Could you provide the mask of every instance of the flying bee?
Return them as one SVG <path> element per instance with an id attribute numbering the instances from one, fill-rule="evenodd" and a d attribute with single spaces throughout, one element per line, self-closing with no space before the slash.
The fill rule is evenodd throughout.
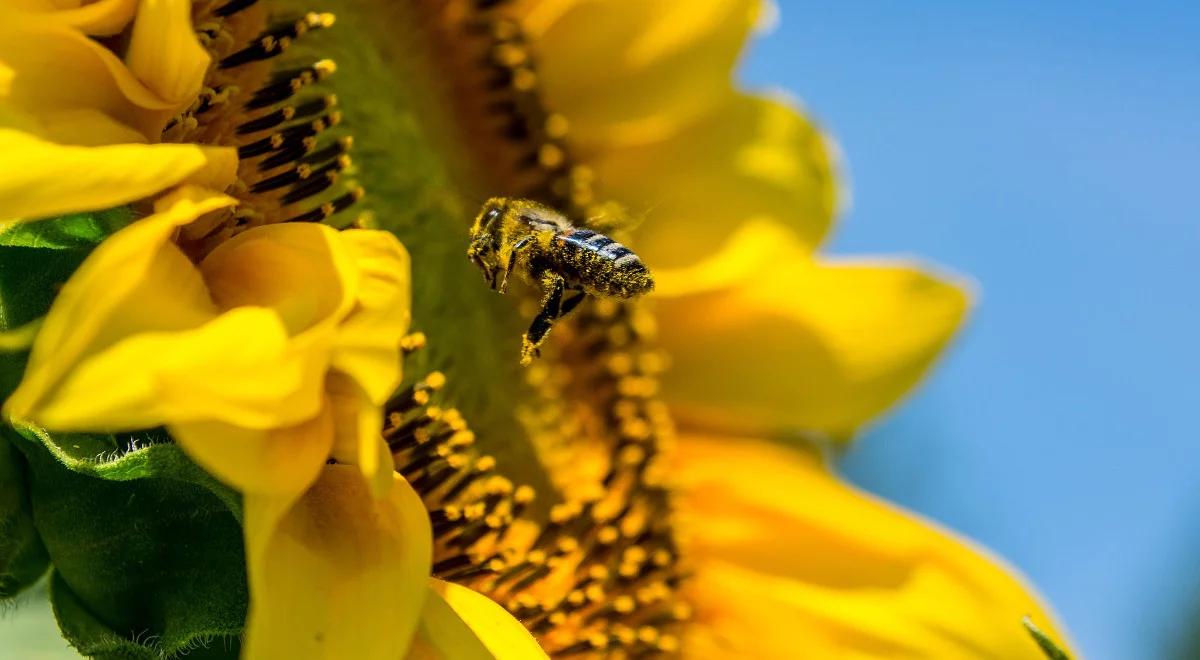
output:
<path id="1" fill-rule="evenodd" d="M 587 295 L 625 299 L 635 298 L 652 290 L 654 283 L 647 268 L 633 251 L 601 233 L 576 227 L 563 215 L 551 208 L 532 201 L 509 198 L 492 198 L 484 204 L 470 231 L 470 242 L 467 255 L 482 271 L 490 287 L 503 294 L 507 289 L 509 276 L 515 271 L 542 291 L 541 308 L 522 339 L 521 365 L 529 365 L 555 323 L 577 307 Z"/>

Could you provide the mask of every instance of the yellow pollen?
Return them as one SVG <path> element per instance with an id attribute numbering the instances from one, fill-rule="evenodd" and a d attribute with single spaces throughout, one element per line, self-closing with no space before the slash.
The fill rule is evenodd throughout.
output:
<path id="1" fill-rule="evenodd" d="M 539 148 L 538 155 L 538 161 L 541 166 L 546 169 L 554 169 L 562 165 L 565 159 L 565 155 L 560 147 L 551 143 L 546 143 Z"/>
<path id="2" fill-rule="evenodd" d="M 537 84 L 537 76 L 532 70 L 525 68 L 519 68 L 513 72 L 512 84 L 513 88 L 519 91 L 529 91 L 535 88 Z"/>
<path id="3" fill-rule="evenodd" d="M 531 487 L 527 485 L 522 485 L 516 489 L 513 497 L 514 501 L 520 504 L 526 504 L 532 502 L 536 496 L 536 491 Z"/>
<path id="4" fill-rule="evenodd" d="M 437 390 L 445 386 L 446 380 L 445 374 L 439 371 L 433 371 L 424 378 L 425 387 Z"/>
<path id="5" fill-rule="evenodd" d="M 658 629 L 648 626 L 643 626 L 637 629 L 637 637 L 639 641 L 645 644 L 653 644 L 659 637 Z"/>
<path id="6" fill-rule="evenodd" d="M 569 126 L 568 121 L 563 115 L 555 113 L 549 115 L 545 121 L 543 129 L 548 136 L 554 139 L 561 139 L 565 137 L 568 131 Z M 572 175 L 581 168 L 577 167 L 572 169 Z"/>
<path id="7" fill-rule="evenodd" d="M 657 644 L 657 649 L 665 653 L 673 653 L 678 651 L 680 647 L 678 637 L 671 635 L 661 635 Z"/>
<path id="8" fill-rule="evenodd" d="M 499 44 L 493 51 L 493 58 L 497 63 L 509 68 L 513 68 L 526 62 L 528 58 L 527 52 L 521 47 L 511 44 Z"/>
<path id="9" fill-rule="evenodd" d="M 606 634 L 597 632 L 588 636 L 587 641 L 588 643 L 593 649 L 600 650 L 606 649 L 609 643 L 609 639 Z"/>

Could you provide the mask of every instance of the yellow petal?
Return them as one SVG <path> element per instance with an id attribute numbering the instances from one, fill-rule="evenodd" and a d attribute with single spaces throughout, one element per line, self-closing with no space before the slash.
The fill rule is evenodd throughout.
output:
<path id="1" fill-rule="evenodd" d="M 0 98 L 7 97 L 11 92 L 12 84 L 16 74 L 12 68 L 0 61 Z"/>
<path id="2" fill-rule="evenodd" d="M 326 335 L 326 341 L 332 341 L 334 329 L 353 306 L 359 282 L 358 270 L 343 246 L 337 230 L 324 225 L 308 223 L 261 225 L 220 244 L 200 265 L 213 299 L 219 307 L 226 309 L 244 305 L 270 307 L 279 314 L 291 335 L 299 335 L 308 331 Z"/>
<path id="3" fill-rule="evenodd" d="M 235 201 L 225 196 L 186 188 L 160 201 L 159 212 L 116 233 L 93 251 L 58 294 L 34 345 L 24 379 L 5 407 L 8 414 L 27 419 L 54 398 L 61 381 L 83 362 L 136 334 L 192 331 L 215 319 L 216 312 L 197 270 L 169 239 L 177 228 L 206 213 L 229 206 Z"/>
<path id="4" fill-rule="evenodd" d="M 220 315 L 195 329 L 160 332 L 139 329 L 75 363 L 51 392 L 29 411 L 30 420 L 54 430 L 125 430 L 149 427 L 168 422 L 227 420 L 254 429 L 298 422 L 316 413 L 318 386 L 305 387 L 304 364 L 289 358 L 288 337 L 277 316 L 270 309 L 240 308 Z"/>
<path id="5" fill-rule="evenodd" d="M 684 650 L 686 658 L 790 657 L 801 650 L 810 657 L 1021 658 L 1036 660 L 1043 657 L 1020 623 L 1025 614 L 1062 641 L 1050 611 L 1012 569 L 949 533 L 841 483 L 814 460 L 783 448 L 750 439 L 683 437 L 668 466 L 679 487 L 677 503 L 682 542 L 695 574 L 688 584 L 696 611 L 696 625 L 690 626 Z"/>
<path id="6" fill-rule="evenodd" d="M 644 145 L 608 150 L 588 161 L 595 169 L 601 196 L 621 201 L 635 217 L 645 217 L 633 244 L 651 268 L 690 266 L 720 247 L 744 222 L 771 220 L 790 229 L 812 251 L 832 226 L 836 202 L 836 183 L 832 150 L 826 139 L 803 114 L 784 101 L 735 95 L 673 138 Z"/>
<path id="7" fill-rule="evenodd" d="M 380 405 L 372 402 L 363 389 L 355 380 L 343 373 L 333 372 L 326 377 L 326 391 L 333 413 L 335 428 L 334 442 L 331 454 L 338 462 L 357 466 L 370 485 L 373 493 L 381 497 L 386 493 L 392 482 L 393 461 L 390 449 L 382 436 L 383 414 Z"/>
<path id="8" fill-rule="evenodd" d="M 354 467 L 335 465 L 325 467 L 318 481 L 296 502 L 248 494 L 244 503 L 250 603 L 242 657 L 248 660 L 284 658 L 391 660 L 404 656 L 421 616 L 431 558 L 431 534 L 424 506 L 408 484 L 398 476 L 386 499 L 374 499 Z"/>
<path id="9" fill-rule="evenodd" d="M 10 121 L 16 127 L 56 143 L 60 144 L 84 146 L 100 146 L 118 144 L 140 145 L 146 141 L 144 136 L 136 130 L 117 121 L 105 113 L 92 109 L 83 108 L 42 113 L 35 121 L 27 121 L 17 124 Z"/>
<path id="10" fill-rule="evenodd" d="M 102 147 L 79 147 L 54 144 L 17 130 L 0 127 L 0 151 L 7 155 L 0 161 L 0 220 L 34 219 L 73 212 L 107 208 L 143 198 L 196 176 L 216 182 L 234 172 L 237 160 L 235 151 L 229 148 L 212 148 L 181 144 L 142 145 L 126 144 Z M 223 176 L 213 177 L 218 170 Z"/>
<path id="11" fill-rule="evenodd" d="M 525 627 L 503 608 L 488 598 L 466 587 L 430 578 L 430 588 L 414 643 L 407 656 L 408 660 L 512 660 L 543 659 L 548 657 Z"/>
<path id="12" fill-rule="evenodd" d="M 296 352 L 278 315 L 270 309 L 247 307 L 221 313 L 213 305 L 199 272 L 170 239 L 176 228 L 207 212 L 231 205 L 232 199 L 188 187 L 160 201 L 161 212 L 128 226 L 107 240 L 85 261 L 59 294 L 35 343 L 25 377 L 7 405 L 8 414 L 56 430 L 125 430 L 178 422 L 220 421 L 258 429 L 292 425 L 314 417 L 320 408 L 325 364 L 320 355 Z"/>
<path id="13" fill-rule="evenodd" d="M 692 0 L 686 3 L 637 0 L 583 0 L 569 3 L 553 2 L 531 9 L 522 19 L 537 45 L 539 76 L 548 106 L 563 114 L 569 120 L 571 142 L 589 154 L 608 143 L 661 138 L 702 113 L 730 92 L 733 66 L 761 12 L 761 0 Z"/>
<path id="14" fill-rule="evenodd" d="M 892 406 L 917 383 L 950 340 L 968 311 L 970 298 L 965 287 L 905 262 L 809 260 L 804 247 L 788 240 L 785 229 L 757 224 L 745 227 L 726 250 L 694 268 L 660 274 L 658 317 L 662 339 L 671 351 L 673 365 L 664 378 L 664 393 L 683 424 L 695 428 L 715 428 L 740 433 L 816 432 L 844 438 Z"/>
<path id="15" fill-rule="evenodd" d="M 6 102 L 35 116 L 80 109 L 96 110 L 140 132 L 146 141 L 158 141 L 167 120 L 181 107 L 181 99 L 161 97 L 139 80 L 116 55 L 101 44 L 66 26 L 49 21 L 32 19 L 18 15 L 5 15 L 0 23 L 0 59 L 15 72 Z"/>
<path id="16" fill-rule="evenodd" d="M 346 230 L 338 235 L 356 265 L 360 275 L 355 307 L 341 325 L 336 342 L 333 363 L 335 368 L 353 377 L 376 405 L 382 404 L 398 387 L 401 377 L 400 340 L 408 330 L 411 318 L 411 269 L 409 255 L 400 242 L 389 232 L 362 230 Z"/>
<path id="17" fill-rule="evenodd" d="M 208 53 L 199 43 L 191 22 L 192 0 L 142 0 L 125 57 L 125 62 L 134 75 L 160 98 L 170 103 L 171 107 L 166 110 L 168 119 L 187 107 L 199 94 L 210 59 Z"/>
<path id="18" fill-rule="evenodd" d="M 214 421 L 180 422 L 169 424 L 172 435 L 191 458 L 222 481 L 247 494 L 252 493 L 276 497 L 295 496 L 313 483 L 324 466 L 331 449 L 335 433 L 334 420 L 330 406 L 326 406 L 308 420 L 293 425 L 257 430 Z"/>
<path id="19" fill-rule="evenodd" d="M 82 0 L 8 0 L 10 9 L 40 14 L 44 18 L 74 28 L 91 35 L 106 36 L 120 32 L 131 19 L 137 7 L 138 0 L 97 0 L 93 3 Z"/>

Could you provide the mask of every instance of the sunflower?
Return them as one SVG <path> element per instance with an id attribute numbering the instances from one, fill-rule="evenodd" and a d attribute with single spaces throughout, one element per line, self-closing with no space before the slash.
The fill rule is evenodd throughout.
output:
<path id="1" fill-rule="evenodd" d="M 682 6 L 629 0 L 352 2 L 329 14 L 288 0 L 102 0 L 91 3 L 22 3 L 6 9 L 0 52 L 0 140 L 14 157 L 0 165 L 0 216 L 13 223 L 0 242 L 12 251 L 73 247 L 77 262 L 41 279 L 48 309 L 6 413 L 16 427 L 10 484 L 30 492 L 13 529 L 37 530 L 21 561 L 53 563 L 55 610 L 65 634 L 84 654 L 185 652 L 197 646 L 252 657 L 568 657 L 573 655 L 1038 657 L 1020 622 L 1025 614 L 1056 636 L 1049 614 L 1010 571 L 948 534 L 841 484 L 812 449 L 844 441 L 908 392 L 951 338 L 969 307 L 965 287 L 906 262 L 834 261 L 816 254 L 839 203 L 833 145 L 786 100 L 739 92 L 729 75 L 745 42 L 770 12 L 755 0 L 707 0 Z M 495 297 L 463 256 L 472 208 L 493 195 L 533 198 L 635 246 L 656 273 L 660 290 L 649 302 L 588 301 L 562 323 L 531 368 L 517 366 L 521 327 L 537 305 L 534 290 Z M 96 501 L 152 502 L 127 512 L 132 528 Z M 116 563 L 95 547 L 115 544 L 128 556 Z M 4 315 L 10 327 L 46 309 Z M 194 542 L 208 553 L 162 552 Z M 154 596 L 131 604 L 130 583 Z M 138 579 L 148 565 L 170 580 Z"/>

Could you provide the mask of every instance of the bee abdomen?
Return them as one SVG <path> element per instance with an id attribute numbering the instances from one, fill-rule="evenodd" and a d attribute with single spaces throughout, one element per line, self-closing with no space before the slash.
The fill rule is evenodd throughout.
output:
<path id="1" fill-rule="evenodd" d="M 648 270 L 640 258 L 629 248 L 609 237 L 590 230 L 580 229 L 558 235 L 559 266 L 564 276 L 581 284 L 593 293 L 626 298 L 645 294 L 654 287 Z"/>

